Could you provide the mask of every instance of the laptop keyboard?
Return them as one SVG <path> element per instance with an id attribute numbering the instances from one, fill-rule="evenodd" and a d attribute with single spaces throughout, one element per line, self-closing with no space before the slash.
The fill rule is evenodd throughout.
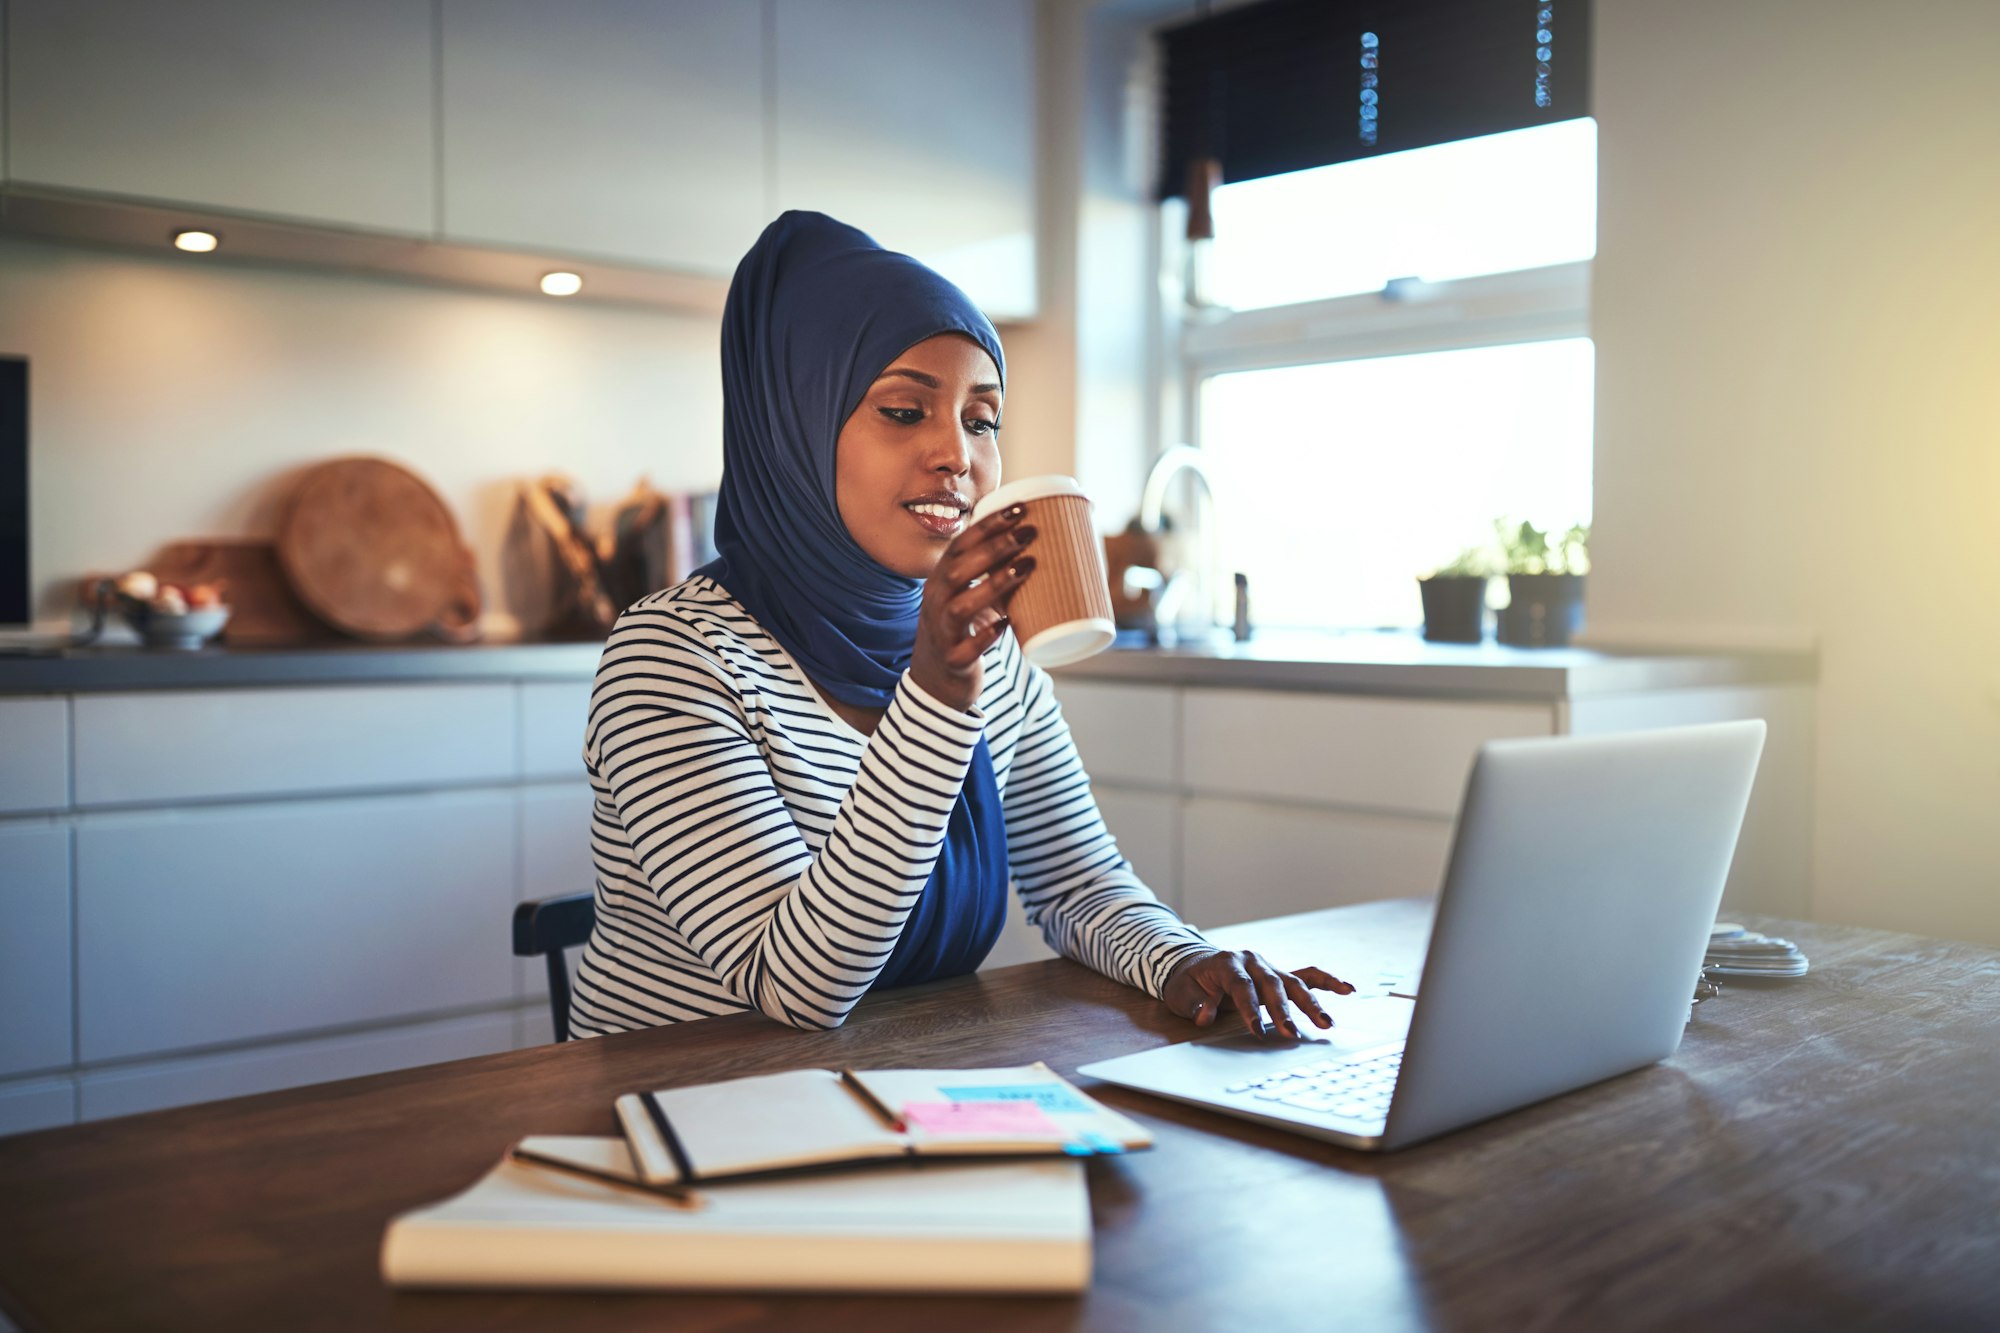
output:
<path id="1" fill-rule="evenodd" d="M 1319 1060 L 1256 1079 L 1227 1085 L 1223 1092 L 1254 1095 L 1258 1099 L 1294 1109 L 1368 1121 L 1384 1121 L 1400 1070 L 1402 1052 L 1399 1048 L 1359 1061 Z"/>

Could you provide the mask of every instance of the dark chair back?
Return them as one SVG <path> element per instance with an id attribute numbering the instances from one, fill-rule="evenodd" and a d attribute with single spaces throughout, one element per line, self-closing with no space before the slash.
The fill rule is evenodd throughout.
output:
<path id="1" fill-rule="evenodd" d="M 548 970 L 549 996 L 555 1037 L 558 1042 L 569 1040 L 570 983 L 563 950 L 584 945 L 594 925 L 594 892 L 582 892 L 519 903 L 513 914 L 513 953 L 521 957 L 544 956 Z"/>

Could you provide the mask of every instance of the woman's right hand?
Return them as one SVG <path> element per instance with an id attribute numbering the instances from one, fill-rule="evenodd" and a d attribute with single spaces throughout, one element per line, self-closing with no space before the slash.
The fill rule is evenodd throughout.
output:
<path id="1" fill-rule="evenodd" d="M 1037 535 L 1036 528 L 1020 523 L 1026 507 L 1017 504 L 973 523 L 950 542 L 924 586 L 910 671 L 916 683 L 940 702 L 965 711 L 976 705 L 983 683 L 981 655 L 1006 630 L 1006 605 L 1034 568 L 1034 556 L 1021 554 Z"/>

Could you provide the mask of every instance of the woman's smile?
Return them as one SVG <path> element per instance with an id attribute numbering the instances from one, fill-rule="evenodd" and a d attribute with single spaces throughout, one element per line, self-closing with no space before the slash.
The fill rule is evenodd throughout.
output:
<path id="1" fill-rule="evenodd" d="M 948 541 L 962 531 L 968 520 L 970 501 L 953 493 L 944 493 L 905 503 L 903 507 L 931 534 L 942 541 Z"/>

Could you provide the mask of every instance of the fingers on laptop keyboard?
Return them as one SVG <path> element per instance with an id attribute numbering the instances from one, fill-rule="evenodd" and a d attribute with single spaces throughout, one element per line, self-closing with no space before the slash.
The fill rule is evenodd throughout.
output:
<path id="1" fill-rule="evenodd" d="M 1311 987 L 1344 995 L 1354 993 L 1356 987 L 1316 966 L 1299 968 L 1295 975 Z"/>
<path id="2" fill-rule="evenodd" d="M 1246 967 L 1244 954 L 1231 954 L 1229 958 L 1229 972 L 1222 981 L 1229 1000 L 1237 1009 L 1248 1031 L 1253 1035 L 1261 1037 L 1266 1034 L 1252 980 Z"/>
<path id="3" fill-rule="evenodd" d="M 1292 1018 L 1287 996 L 1284 976 L 1259 956 L 1252 955 L 1251 974 L 1256 988 L 1258 1001 L 1270 1017 L 1270 1026 L 1286 1036 L 1295 1038 L 1300 1035 Z"/>
<path id="4" fill-rule="evenodd" d="M 1302 969 L 1300 973 L 1283 973 L 1284 988 L 1293 1003 L 1317 1028 L 1326 1029 L 1333 1026 L 1333 1021 L 1311 992 L 1310 986 L 1303 974 L 1317 969 Z"/>

